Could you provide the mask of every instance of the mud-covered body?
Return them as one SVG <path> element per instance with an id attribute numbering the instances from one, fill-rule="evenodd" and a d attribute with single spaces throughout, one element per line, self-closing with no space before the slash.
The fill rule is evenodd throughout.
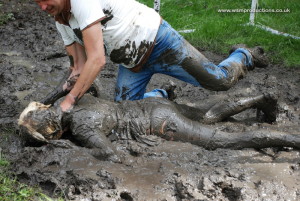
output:
<path id="1" fill-rule="evenodd" d="M 133 139 L 138 140 L 143 138 L 146 139 L 148 135 L 158 134 L 155 131 L 150 129 L 154 126 L 154 119 L 155 115 L 152 113 L 156 111 L 156 108 L 165 107 L 173 107 L 175 113 L 175 104 L 165 99 L 159 98 L 149 98 L 137 101 L 124 101 L 120 103 L 116 103 L 97 98 L 90 96 L 85 96 L 73 110 L 69 113 L 67 113 L 63 119 L 63 124 L 68 126 L 71 130 L 74 136 L 81 138 L 85 135 L 92 135 L 92 132 L 87 132 L 87 130 L 93 130 L 100 135 L 116 139 Z"/>
<path id="2" fill-rule="evenodd" d="M 229 133 L 221 131 L 211 126 L 199 122 L 204 116 L 204 120 L 210 116 L 216 119 L 225 118 L 249 108 L 254 107 L 258 108 L 268 103 L 268 99 L 263 95 L 260 96 L 237 99 L 235 101 L 215 104 L 213 108 L 211 104 L 207 104 L 207 109 L 202 104 L 201 109 L 188 107 L 184 105 L 179 105 L 161 98 L 152 98 L 136 101 L 125 101 L 120 103 L 116 103 L 95 98 L 91 96 L 85 96 L 74 109 L 63 118 L 63 124 L 68 125 L 73 136 L 84 146 L 93 150 L 93 155 L 99 156 L 108 155 L 114 155 L 115 151 L 111 143 L 110 139 L 135 140 L 151 145 L 155 142 L 150 138 L 153 134 L 169 140 L 188 142 L 201 146 L 208 149 L 225 148 L 230 148 L 237 149 L 250 147 L 257 148 L 261 148 L 273 146 L 287 146 L 300 148 L 300 136 L 275 131 L 265 130 L 261 130 L 238 133 Z M 198 121 L 193 120 L 198 119 Z"/>

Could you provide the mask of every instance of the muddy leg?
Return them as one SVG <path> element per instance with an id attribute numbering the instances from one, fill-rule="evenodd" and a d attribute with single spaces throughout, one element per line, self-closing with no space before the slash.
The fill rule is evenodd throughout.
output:
<path id="1" fill-rule="evenodd" d="M 198 121 L 202 121 L 203 118 L 206 113 L 215 105 L 225 100 L 229 99 L 229 96 L 226 94 L 221 94 L 217 95 L 209 96 L 210 97 L 203 100 L 200 100 L 195 102 L 184 104 L 176 104 L 174 105 L 179 112 L 179 113 L 192 120 Z"/>
<path id="2" fill-rule="evenodd" d="M 204 115 L 203 120 L 204 123 L 213 123 L 221 121 L 231 116 L 239 113 L 247 109 L 252 108 L 257 108 L 262 109 L 265 114 L 270 122 L 272 122 L 276 120 L 277 97 L 270 96 L 269 94 L 264 94 L 260 95 L 247 97 L 244 97 L 226 100 L 223 100 L 223 101 L 216 104 Z"/>
<path id="3" fill-rule="evenodd" d="M 181 64 L 182 68 L 195 78 L 203 87 L 211 90 L 220 91 L 227 90 L 233 85 L 247 73 L 248 69 L 253 66 L 252 61 L 252 57 L 250 53 L 245 49 L 240 48 L 234 51 L 228 58 L 223 61 L 218 65 L 216 65 L 211 62 L 195 48 L 191 44 L 184 40 L 182 45 L 186 48 L 187 56 L 183 60 Z"/>
<path id="4" fill-rule="evenodd" d="M 283 147 L 289 147 L 300 148 L 300 134 L 294 135 L 277 131 L 265 130 L 261 130 L 238 133 L 228 133 L 220 131 L 211 127 L 189 119 L 180 114 L 177 110 L 172 107 L 166 106 L 161 106 L 154 109 L 152 113 L 151 125 L 152 129 L 152 133 L 169 140 L 188 142 L 203 147 L 207 149 L 226 148 L 238 149 L 247 148 Z"/>
<path id="5" fill-rule="evenodd" d="M 167 22 L 163 21 L 157 34 L 156 40 L 156 44 L 149 58 L 149 61 L 144 66 L 144 68 L 153 68 L 152 72 L 165 74 L 196 86 L 201 86 L 207 89 L 218 91 L 222 91 L 227 90 L 246 74 L 248 70 L 252 70 L 254 66 L 253 61 L 253 57 L 248 48 L 237 48 L 230 54 L 228 58 L 223 61 L 218 65 L 216 65 L 210 61 L 187 41 L 175 30 L 170 26 Z"/>

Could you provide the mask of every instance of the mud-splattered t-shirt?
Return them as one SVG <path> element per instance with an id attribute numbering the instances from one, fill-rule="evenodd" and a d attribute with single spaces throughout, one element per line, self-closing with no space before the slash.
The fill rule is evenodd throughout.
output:
<path id="1" fill-rule="evenodd" d="M 71 17 L 69 21 L 70 26 L 62 25 L 57 22 L 56 25 L 63 39 L 65 45 L 69 45 L 76 42 L 83 44 L 82 35 L 81 31 L 101 19 L 102 29 L 106 53 L 113 62 L 123 65 L 128 68 L 132 68 L 138 64 L 149 49 L 153 43 L 160 24 L 160 16 L 152 9 L 134 0 L 71 0 Z"/>

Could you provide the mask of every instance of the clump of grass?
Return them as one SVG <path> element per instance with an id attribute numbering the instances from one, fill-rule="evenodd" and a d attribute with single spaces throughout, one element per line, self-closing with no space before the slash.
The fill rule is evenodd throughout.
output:
<path id="1" fill-rule="evenodd" d="M 0 200 L 3 201 L 12 201 L 10 200 L 19 201 L 41 200 L 49 201 L 53 200 L 46 195 L 42 193 L 40 189 L 28 186 L 28 185 L 18 182 L 16 178 L 12 175 L 12 173 L 8 171 L 10 164 L 1 154 L 1 148 L 0 150 Z"/>
<path id="2" fill-rule="evenodd" d="M 238 1 L 228 0 L 217 0 L 213 1 L 201 0 L 161 0 L 161 8 L 160 15 L 166 20 L 177 30 L 195 29 L 194 33 L 182 33 L 183 36 L 195 46 L 222 54 L 226 54 L 232 45 L 240 43 L 246 44 L 250 47 L 258 45 L 262 46 L 271 58 L 271 63 L 279 63 L 289 67 L 300 67 L 300 40 L 282 36 L 276 35 L 256 27 L 246 25 L 249 21 L 250 12 L 217 12 L 221 9 L 251 9 L 251 0 L 245 0 Z M 281 1 L 266 0 L 264 1 L 259 1 L 259 8 L 270 9 L 290 9 L 289 13 L 272 13 L 268 12 L 262 13 L 256 13 L 255 23 L 262 24 L 270 27 L 279 31 L 285 32 L 300 37 L 300 7 L 299 0 Z M 152 8 L 153 6 L 153 0 L 138 0 Z"/>
<path id="3" fill-rule="evenodd" d="M 9 20 L 13 20 L 14 18 L 14 14 L 12 13 L 1 12 L 0 15 L 0 26 L 7 23 Z M 4 5 L 0 3 L 0 10 L 1 8 L 1 7 Z"/>

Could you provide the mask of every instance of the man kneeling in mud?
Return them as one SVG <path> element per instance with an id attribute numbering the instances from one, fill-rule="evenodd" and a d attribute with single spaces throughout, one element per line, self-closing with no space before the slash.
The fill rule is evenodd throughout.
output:
<path id="1" fill-rule="evenodd" d="M 237 133 L 231 133 L 223 132 L 203 123 L 219 121 L 249 108 L 261 108 L 269 121 L 274 121 L 276 117 L 275 110 L 277 101 L 271 94 L 263 94 L 250 97 L 239 98 L 229 101 L 214 103 L 209 104 L 209 100 L 206 105 L 200 105 L 196 108 L 177 104 L 161 98 L 151 98 L 135 101 L 126 101 L 119 103 L 112 102 L 104 100 L 87 95 L 83 97 L 70 113 L 63 113 L 62 118 L 50 105 L 46 105 L 36 102 L 32 102 L 21 114 L 18 123 L 23 133 L 27 133 L 30 137 L 42 142 L 49 143 L 61 138 L 63 132 L 67 127 L 73 136 L 78 141 L 85 147 L 89 148 L 94 156 L 98 158 L 117 156 L 109 138 L 113 136 L 117 139 L 133 139 L 151 145 L 156 144 L 151 136 L 155 135 L 170 140 L 189 142 L 207 149 L 226 148 L 238 149 L 245 148 L 286 147 L 291 147 L 300 148 L 300 135 L 294 135 L 276 131 L 266 130 L 260 130 Z"/>

